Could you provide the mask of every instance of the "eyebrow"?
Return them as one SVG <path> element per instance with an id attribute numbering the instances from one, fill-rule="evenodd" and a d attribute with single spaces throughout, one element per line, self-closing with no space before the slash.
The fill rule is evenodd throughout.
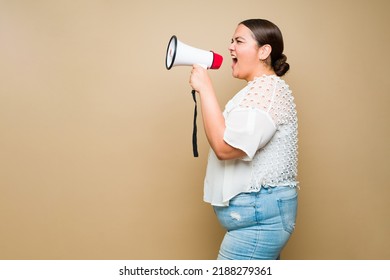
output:
<path id="1" fill-rule="evenodd" d="M 237 39 L 245 40 L 245 38 L 241 36 L 237 36 L 237 37 L 232 38 L 232 40 L 239 40 Z"/>
<path id="2" fill-rule="evenodd" d="M 233 40 L 239 40 L 237 39 L 245 40 L 245 38 L 241 36 L 236 36 L 238 37 L 234 37 Z"/>

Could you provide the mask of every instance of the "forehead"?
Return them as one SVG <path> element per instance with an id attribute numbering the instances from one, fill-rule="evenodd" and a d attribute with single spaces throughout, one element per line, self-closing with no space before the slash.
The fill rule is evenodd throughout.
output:
<path id="1" fill-rule="evenodd" d="M 254 36 L 251 30 L 244 25 L 243 24 L 239 24 L 236 29 L 234 33 L 233 38 L 241 37 L 242 38 L 249 40 L 251 39 L 254 40 Z"/>

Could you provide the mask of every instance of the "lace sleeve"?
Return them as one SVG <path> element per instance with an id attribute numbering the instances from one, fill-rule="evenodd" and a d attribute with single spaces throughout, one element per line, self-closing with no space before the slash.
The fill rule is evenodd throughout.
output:
<path id="1" fill-rule="evenodd" d="M 286 124 L 294 120 L 295 106 L 291 92 L 287 84 L 277 76 L 265 76 L 254 80 L 249 86 L 249 90 L 240 102 L 239 106 L 242 108 L 255 108 L 268 113 L 276 125 Z"/>

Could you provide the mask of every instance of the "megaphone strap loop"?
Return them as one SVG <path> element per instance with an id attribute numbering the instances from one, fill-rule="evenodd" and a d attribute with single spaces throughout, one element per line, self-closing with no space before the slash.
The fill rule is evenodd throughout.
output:
<path id="1" fill-rule="evenodd" d="M 198 157 L 197 139 L 197 126 L 196 122 L 197 114 L 197 106 L 196 95 L 196 91 L 194 90 L 192 90 L 192 96 L 195 104 L 194 111 L 193 128 L 192 140 L 193 148 L 193 155 L 194 157 Z"/>

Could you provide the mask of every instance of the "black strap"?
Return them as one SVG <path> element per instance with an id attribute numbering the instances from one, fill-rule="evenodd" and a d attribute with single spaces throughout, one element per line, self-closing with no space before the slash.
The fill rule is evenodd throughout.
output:
<path id="1" fill-rule="evenodd" d="M 195 103 L 194 113 L 193 128 L 192 140 L 193 150 L 193 155 L 194 157 L 198 157 L 197 139 L 197 124 L 196 126 L 197 110 L 196 93 L 196 91 L 194 90 L 192 90 L 192 96 Z"/>

